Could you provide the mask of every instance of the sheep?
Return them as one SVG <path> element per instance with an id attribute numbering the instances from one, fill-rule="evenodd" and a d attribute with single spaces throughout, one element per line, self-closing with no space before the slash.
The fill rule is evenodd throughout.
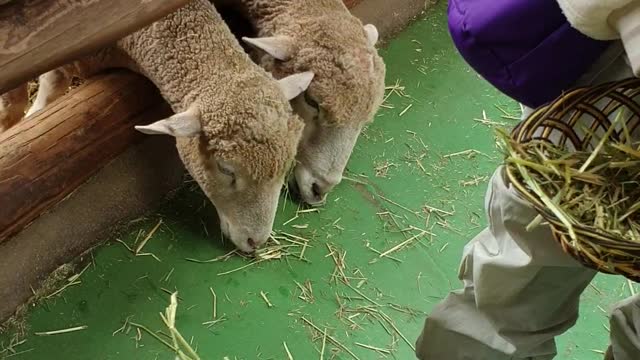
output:
<path id="1" fill-rule="evenodd" d="M 207 0 L 194 0 L 184 7 L 143 29 L 122 39 L 114 46 L 39 76 L 40 88 L 29 114 L 37 112 L 63 93 L 68 86 L 71 76 L 88 77 L 106 68 L 122 67 L 141 73 L 153 82 L 174 111 L 174 115 L 146 126 L 136 126 L 137 130 L 147 134 L 162 134 L 174 136 L 179 154 L 188 171 L 218 210 L 222 232 L 243 252 L 253 252 L 267 241 L 272 231 L 279 195 L 289 168 L 293 165 L 304 123 L 292 110 L 289 101 L 305 90 L 314 76 L 308 72 L 300 72 L 276 81 L 267 72 L 251 61 L 213 6 Z"/>
<path id="2" fill-rule="evenodd" d="M 243 41 L 261 53 L 255 60 L 278 79 L 302 71 L 312 71 L 315 77 L 306 92 L 292 101 L 293 108 L 305 121 L 305 129 L 297 157 L 297 164 L 292 181 L 304 201 L 312 205 L 318 205 L 325 202 L 327 194 L 341 181 L 343 173 L 358 137 L 365 125 L 372 121 L 383 99 L 385 84 L 385 66 L 375 47 L 379 33 L 374 25 L 363 25 L 356 17 L 352 16 L 341 0 L 215 0 L 224 5 L 237 6 L 241 14 L 251 22 L 259 37 L 242 37 Z"/>

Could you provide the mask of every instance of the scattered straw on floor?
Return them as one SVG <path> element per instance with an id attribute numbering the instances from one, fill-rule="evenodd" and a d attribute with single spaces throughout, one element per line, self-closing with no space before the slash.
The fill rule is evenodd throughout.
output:
<path id="1" fill-rule="evenodd" d="M 146 236 L 136 247 L 134 254 L 138 257 L 140 255 L 142 250 L 147 243 L 153 236 L 157 230 L 158 230 L 162 223 L 162 219 L 161 218 L 158 222 Z"/>
<path id="2" fill-rule="evenodd" d="M 334 263 L 335 267 L 331 275 L 331 281 L 337 284 L 338 279 L 345 284 L 349 283 L 347 277 L 344 271 L 346 266 L 345 261 L 346 255 L 346 251 L 339 249 L 335 244 L 326 243 L 326 246 L 330 253 L 324 257 L 331 257 Z"/>
<path id="3" fill-rule="evenodd" d="M 0 325 L 0 333 L 11 333 L 15 335 L 12 338 L 13 343 L 22 341 L 27 334 L 28 330 L 28 324 L 25 318 L 27 311 L 35 304 L 42 302 L 46 307 L 48 299 L 52 294 L 57 292 L 58 297 L 62 293 L 61 288 L 70 283 L 76 282 L 87 267 L 78 274 L 74 276 L 77 266 L 73 264 L 64 264 L 52 272 L 44 282 L 40 284 L 37 290 L 32 287 L 33 296 L 28 299 L 25 303 L 18 308 L 13 316 Z"/>
<path id="4" fill-rule="evenodd" d="M 285 351 L 287 355 L 288 360 L 294 360 L 294 359 L 286 343 L 287 342 L 283 342 L 283 344 Z"/>
<path id="5" fill-rule="evenodd" d="M 21 339 L 20 336 L 15 335 L 10 338 L 9 343 L 5 345 L 5 343 L 0 343 L 0 358 L 5 359 L 20 355 L 35 350 L 31 348 L 23 350 L 21 349 L 27 341 L 26 339 Z"/>
<path id="6" fill-rule="evenodd" d="M 79 326 L 68 328 L 62 329 L 49 331 L 35 332 L 34 334 L 39 336 L 43 336 L 56 335 L 69 333 L 78 331 L 85 330 L 89 327 L 85 325 L 81 325 L 83 326 Z"/>
<path id="7" fill-rule="evenodd" d="M 373 346 L 364 344 L 363 343 L 355 342 L 354 344 L 363 348 L 374 351 L 380 355 L 384 356 L 388 355 L 392 355 L 393 349 L 387 349 Z"/>
<path id="8" fill-rule="evenodd" d="M 422 231 L 406 240 L 379 254 L 379 258 L 381 258 L 386 257 L 392 253 L 400 250 L 404 248 L 414 242 L 419 240 L 422 237 L 430 233 L 426 231 Z"/>
<path id="9" fill-rule="evenodd" d="M 170 303 L 163 313 L 160 314 L 161 319 L 169 332 L 168 336 L 171 342 L 169 342 L 158 335 L 147 327 L 137 323 L 131 322 L 127 320 L 128 324 L 134 327 L 139 331 L 143 331 L 157 340 L 174 352 L 179 360 L 200 360 L 200 358 L 196 352 L 192 347 L 190 342 L 187 342 L 183 336 L 176 327 L 176 323 L 175 321 L 178 304 L 178 299 L 177 292 L 173 292 L 170 297 Z"/>
<path id="10" fill-rule="evenodd" d="M 67 279 L 66 283 L 62 285 L 62 286 L 45 297 L 45 299 L 49 299 L 54 297 L 60 294 L 69 287 L 81 284 L 81 282 L 79 279 L 91 264 L 87 264 L 81 271 L 80 273 L 72 275 Z"/>
<path id="11" fill-rule="evenodd" d="M 260 295 L 262 299 L 263 299 L 266 304 L 268 308 L 272 308 L 274 306 L 269 299 L 267 295 L 269 295 L 263 291 L 260 291 Z"/>
<path id="12" fill-rule="evenodd" d="M 312 322 L 304 317 L 299 318 L 313 330 L 318 333 L 322 335 L 323 343 L 329 341 L 339 348 L 343 350 L 348 354 L 355 360 L 360 360 L 360 358 L 356 355 L 347 347 L 335 338 L 331 336 L 326 333 L 326 328 L 324 331 Z"/>
<path id="13" fill-rule="evenodd" d="M 315 302 L 315 298 L 313 294 L 313 290 L 311 281 L 307 280 L 308 281 L 305 281 L 304 285 L 294 280 L 295 283 L 300 290 L 301 292 L 299 296 L 298 297 L 299 299 L 308 303 L 312 304 Z"/>
<path id="14" fill-rule="evenodd" d="M 245 254 L 238 250 L 234 250 L 220 256 L 211 259 L 205 260 L 190 258 L 186 258 L 187 261 L 202 264 L 218 262 L 225 262 L 234 257 L 240 257 L 250 261 L 239 267 L 224 271 L 217 274 L 219 276 L 229 275 L 246 269 L 266 261 L 289 259 L 293 259 L 301 261 L 308 262 L 304 255 L 306 250 L 311 247 L 310 240 L 301 236 L 285 232 L 273 233 L 267 245 L 252 254 Z"/>

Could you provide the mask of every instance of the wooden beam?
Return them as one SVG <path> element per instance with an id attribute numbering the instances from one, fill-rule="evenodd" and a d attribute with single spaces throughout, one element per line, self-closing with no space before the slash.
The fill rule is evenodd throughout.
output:
<path id="1" fill-rule="evenodd" d="M 145 78 L 123 70 L 97 77 L 80 86 L 32 117 L 18 124 L 0 135 L 0 243 L 19 231 L 45 211 L 67 196 L 102 167 L 132 144 L 145 137 L 132 128 L 137 124 L 145 124 L 170 115 L 171 111 L 152 84 Z"/>
<path id="2" fill-rule="evenodd" d="M 0 93 L 3 93 L 43 73 L 77 58 L 109 45 L 119 39 L 148 25 L 187 3 L 190 0 L 15 0 L 0 6 Z"/>

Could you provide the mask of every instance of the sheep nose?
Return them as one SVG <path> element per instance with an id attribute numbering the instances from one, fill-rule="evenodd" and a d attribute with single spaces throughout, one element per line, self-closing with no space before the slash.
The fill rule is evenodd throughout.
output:
<path id="1" fill-rule="evenodd" d="M 312 186 L 312 193 L 315 199 L 322 199 L 324 192 L 323 192 L 318 184 L 319 183 L 313 183 Z"/>
<path id="2" fill-rule="evenodd" d="M 267 236 L 258 236 L 257 238 L 255 237 L 250 237 L 247 239 L 247 243 L 248 247 L 252 250 L 252 252 L 257 250 L 261 248 L 263 245 L 267 243 L 269 237 Z"/>
<path id="3" fill-rule="evenodd" d="M 313 202 L 314 204 L 318 204 L 323 203 L 326 199 L 327 194 L 328 192 L 327 187 L 320 186 L 318 182 L 313 182 L 311 188 L 311 193 L 313 198 Z"/>
<path id="4" fill-rule="evenodd" d="M 337 176 L 316 177 L 312 183 L 311 188 L 311 194 L 316 202 L 324 202 L 326 199 L 328 193 L 337 185 L 341 182 L 342 176 Z"/>

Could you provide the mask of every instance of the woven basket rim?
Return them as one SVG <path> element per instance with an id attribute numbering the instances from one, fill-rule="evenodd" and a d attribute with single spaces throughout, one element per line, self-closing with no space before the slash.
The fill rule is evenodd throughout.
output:
<path id="1" fill-rule="evenodd" d="M 565 93 L 554 101 L 533 111 L 527 118 L 514 127 L 510 135 L 511 140 L 519 144 L 525 144 L 533 140 L 552 141 L 547 138 L 554 132 L 560 132 L 560 146 L 566 147 L 568 140 L 576 150 L 588 150 L 591 145 L 592 135 L 586 133 L 581 136 L 572 128 L 584 114 L 591 116 L 591 129 L 608 129 L 614 124 L 610 116 L 621 107 L 630 108 L 632 116 L 628 119 L 636 121 L 634 132 L 640 125 L 640 105 L 635 100 L 640 94 L 640 78 L 631 78 L 620 81 L 613 81 L 590 87 L 579 87 Z M 620 274 L 632 280 L 640 282 L 640 241 L 634 241 L 621 234 L 610 232 L 585 224 L 571 224 L 571 230 L 577 235 L 575 241 L 569 234 L 569 228 L 552 213 L 539 197 L 522 183 L 517 175 L 518 171 L 515 165 L 507 162 L 504 167 L 508 181 L 515 187 L 516 192 L 530 204 L 550 226 L 554 237 L 560 244 L 564 251 L 586 266 L 605 273 Z M 620 141 L 622 134 L 613 129 L 611 139 Z M 606 99 L 604 107 L 598 109 L 594 104 Z"/>

